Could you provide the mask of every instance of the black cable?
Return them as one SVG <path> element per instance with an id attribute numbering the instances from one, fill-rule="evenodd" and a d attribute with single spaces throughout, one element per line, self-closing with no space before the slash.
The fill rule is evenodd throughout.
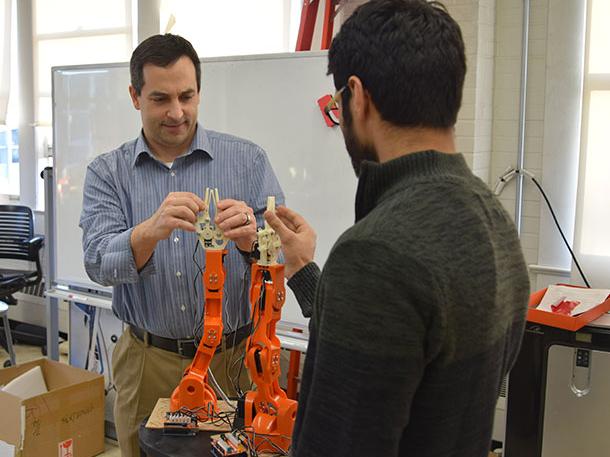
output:
<path id="1" fill-rule="evenodd" d="M 247 341 L 251 343 L 251 338 L 255 333 L 261 323 L 264 304 L 266 292 L 265 284 L 266 274 L 265 276 L 266 271 L 263 271 L 263 273 L 261 285 L 260 292 L 256 305 L 258 307 L 257 318 L 256 322 L 253 322 L 250 330 L 250 334 Z M 246 349 L 244 356 L 244 359 L 250 348 L 247 344 Z M 243 362 L 237 375 L 240 377 L 243 366 Z M 252 390 L 253 384 L 252 380 L 248 390 Z"/>
<path id="2" fill-rule="evenodd" d="M 188 417 L 198 419 L 196 420 L 210 425 L 217 426 L 223 423 L 231 428 L 235 414 L 233 411 L 216 411 L 210 402 L 206 406 L 202 406 L 190 409 L 190 408 L 183 406 L 176 411 L 178 413 Z M 199 418 L 199 412 L 205 409 L 206 409 L 205 413 L 208 420 L 202 421 Z"/>
<path id="3" fill-rule="evenodd" d="M 291 440 L 290 436 L 279 434 L 280 435 L 270 434 L 258 433 L 254 430 L 245 433 L 252 433 L 252 440 L 255 445 L 257 437 L 261 442 L 253 448 L 258 452 L 260 447 L 264 444 L 267 444 L 274 448 L 277 452 L 272 453 L 272 455 L 287 456 L 290 449 L 285 450 L 271 440 L 271 438 L 278 437 L 285 438 L 283 439 Z M 252 426 L 247 428 L 253 428 Z"/>
<path id="4" fill-rule="evenodd" d="M 569 251 L 574 262 L 579 272 L 581 277 L 588 288 L 592 288 L 591 287 L 585 275 L 582 270 L 572 249 L 563 232 L 555 214 L 551 204 L 544 191 L 542 187 L 534 177 L 528 175 L 533 182 L 541 193 L 548 207 L 552 217 L 566 246 Z M 527 173 L 523 173 L 523 174 L 527 175 Z"/>
<path id="5" fill-rule="evenodd" d="M 110 362 L 110 357 L 104 336 L 102 326 L 98 321 L 100 335 L 101 345 L 103 348 L 104 358 L 106 362 L 105 366 L 107 367 L 108 382 L 105 388 L 105 393 L 108 394 L 111 390 L 116 390 L 116 386 L 114 384 L 112 369 Z"/>
<path id="6" fill-rule="evenodd" d="M 235 379 L 231 376 L 234 366 L 234 361 L 236 350 L 236 345 L 237 329 L 233 333 L 233 338 L 230 356 L 228 357 L 228 361 L 227 363 L 228 367 L 227 372 L 227 376 L 232 385 L 233 389 L 234 389 L 235 393 L 239 395 L 239 377 L 236 383 Z"/>
<path id="7" fill-rule="evenodd" d="M 243 362 L 246 354 L 241 355 L 235 350 L 235 346 L 238 326 L 234 332 L 231 356 L 229 357 L 228 370 L 228 377 L 236 393 L 240 398 L 244 395 L 240 385 L 241 367 L 236 376 L 230 376 L 234 371 L 236 363 Z M 247 294 L 248 290 L 247 285 L 247 280 L 249 269 L 245 268 L 242 280 L 242 287 L 240 293 L 239 303 L 248 302 Z M 237 353 L 237 358 L 234 357 Z"/>
<path id="8" fill-rule="evenodd" d="M 245 394 L 241 388 L 240 381 L 242 369 L 242 366 L 244 362 L 245 357 L 245 353 L 231 361 L 229 368 L 230 372 L 233 373 L 235 372 L 235 367 L 240 363 L 239 369 L 235 375 L 230 380 L 238 398 L 242 398 Z"/>
<path id="9" fill-rule="evenodd" d="M 229 368 L 231 373 L 232 373 L 236 364 L 240 363 L 239 369 L 235 377 L 230 378 L 233 386 L 239 398 L 243 397 L 246 394 L 241 390 L 240 380 L 247 351 L 247 347 L 246 346 L 244 353 L 236 359 L 231 358 Z M 248 282 L 250 270 L 251 269 L 247 268 L 244 271 L 243 280 L 242 282 L 243 286 L 240 295 L 240 302 L 249 301 L 247 295 L 249 282 Z M 247 340 L 253 335 L 255 328 L 252 322 L 250 322 L 250 331 Z"/>
<path id="10" fill-rule="evenodd" d="M 250 278 L 251 270 L 249 263 L 243 271 L 242 280 L 242 286 L 240 292 L 239 299 L 239 303 L 246 303 L 249 305 Z M 251 321 L 250 322 L 251 317 L 245 325 L 248 325 Z M 250 311 L 250 315 L 252 314 Z"/>
<path id="11" fill-rule="evenodd" d="M 196 297 L 198 298 L 198 291 L 196 285 L 196 281 L 198 274 L 204 275 L 203 274 L 204 270 L 197 261 L 196 256 L 200 242 L 197 240 L 195 244 L 195 248 L 193 252 L 192 259 L 195 264 L 197 267 L 198 271 L 193 282 L 193 286 L 194 288 Z"/>
<path id="12" fill-rule="evenodd" d="M 90 360 L 91 351 L 91 347 L 94 343 L 93 338 L 95 333 L 95 325 L 96 321 L 95 316 L 97 312 L 101 311 L 101 309 L 93 307 L 92 305 L 86 305 L 82 312 L 85 312 L 85 320 L 84 322 L 87 326 L 89 330 L 89 340 L 87 345 L 85 362 L 84 363 L 84 368 L 87 370 L 91 370 L 90 366 L 94 361 Z M 94 355 L 96 351 L 96 348 L 94 348 Z M 96 340 L 95 344 L 97 344 Z"/>

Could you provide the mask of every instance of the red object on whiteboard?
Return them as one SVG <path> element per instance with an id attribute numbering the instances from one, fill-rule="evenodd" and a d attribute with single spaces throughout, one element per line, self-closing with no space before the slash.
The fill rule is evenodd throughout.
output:
<path id="1" fill-rule="evenodd" d="M 333 127 L 336 125 L 325 111 L 325 108 L 331 100 L 331 95 L 325 95 L 317 100 L 318 105 L 325 122 L 328 127 Z"/>

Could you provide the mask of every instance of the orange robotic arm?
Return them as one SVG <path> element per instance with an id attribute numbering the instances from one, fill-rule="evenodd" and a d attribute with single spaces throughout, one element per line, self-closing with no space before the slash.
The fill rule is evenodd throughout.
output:
<path id="1" fill-rule="evenodd" d="M 280 239 L 266 223 L 265 229 L 259 230 L 258 236 L 260 260 L 252 266 L 250 299 L 252 306 L 252 318 L 253 332 L 248 340 L 245 363 L 256 386 L 256 390 L 248 392 L 245 399 L 245 421 L 246 431 L 253 439 L 258 451 L 277 451 L 273 444 L 287 451 L 290 445 L 297 407 L 297 402 L 287 398 L 286 393 L 279 387 L 280 365 L 280 342 L 276 335 L 276 324 L 281 316 L 281 309 L 285 301 L 284 266 L 276 263 L 280 245 Z M 274 210 L 274 198 L 269 196 L 267 210 Z"/>
<path id="2" fill-rule="evenodd" d="M 170 406 L 172 411 L 176 411 L 183 407 L 197 412 L 198 419 L 202 421 L 211 420 L 217 409 L 217 396 L 213 389 L 208 382 L 208 369 L 217 347 L 221 340 L 223 331 L 222 310 L 223 289 L 225 277 L 225 272 L 223 261 L 227 252 L 224 248 L 227 242 L 222 233 L 212 225 L 209 213 L 210 200 L 218 202 L 218 190 L 214 189 L 210 196 L 210 189 L 206 189 L 205 199 L 206 209 L 197 221 L 197 230 L 201 243 L 205 249 L 206 261 L 205 272 L 202 279 L 205 293 L 204 324 L 202 337 L 192 362 L 186 370 L 182 379 L 172 394 Z"/>

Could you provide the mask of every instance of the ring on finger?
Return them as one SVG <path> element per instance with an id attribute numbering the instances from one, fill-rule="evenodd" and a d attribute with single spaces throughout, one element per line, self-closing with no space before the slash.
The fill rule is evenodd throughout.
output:
<path id="1" fill-rule="evenodd" d="M 250 224 L 251 223 L 251 219 L 250 214 L 246 212 L 247 213 L 243 213 L 246 217 L 245 222 L 244 220 L 243 226 L 246 226 Z"/>

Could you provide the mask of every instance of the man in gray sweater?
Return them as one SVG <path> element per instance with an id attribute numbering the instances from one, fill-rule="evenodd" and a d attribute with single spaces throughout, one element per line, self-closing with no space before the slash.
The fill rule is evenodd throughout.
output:
<path id="1" fill-rule="evenodd" d="M 333 456 L 486 457 L 490 444 L 494 411 L 501 384 L 517 356 L 523 332 L 529 288 L 528 276 L 517 234 L 508 214 L 483 182 L 473 175 L 461 154 L 455 152 L 454 127 L 461 101 L 465 69 L 464 47 L 459 27 L 442 6 L 419 0 L 374 0 L 359 7 L 342 27 L 329 52 L 329 69 L 338 92 L 335 96 L 345 143 L 359 180 L 356 198 L 356 223 L 337 240 L 321 273 L 314 262 L 315 232 L 300 215 L 284 207 L 264 216 L 282 238 L 287 276 L 305 315 L 311 315 L 309 346 L 302 381 L 292 449 L 295 457 Z"/>

